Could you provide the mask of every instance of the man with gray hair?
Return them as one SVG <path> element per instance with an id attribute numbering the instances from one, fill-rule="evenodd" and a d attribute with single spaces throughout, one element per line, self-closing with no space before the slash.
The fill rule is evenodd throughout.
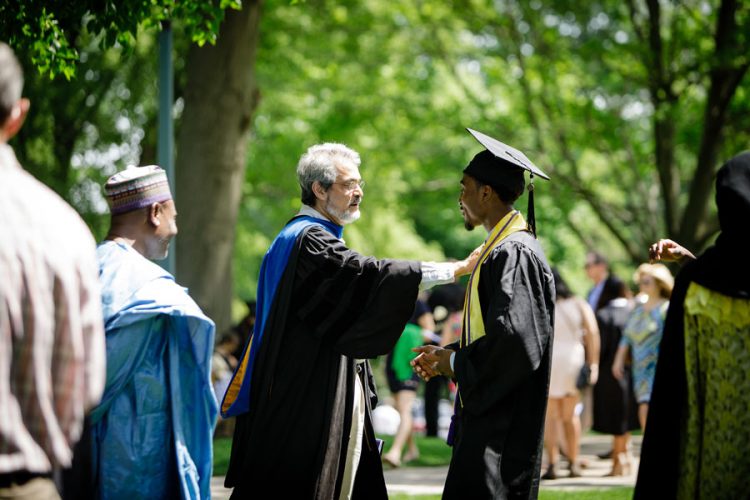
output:
<path id="1" fill-rule="evenodd" d="M 347 248 L 342 240 L 343 226 L 359 219 L 364 184 L 359 171 L 360 158 L 356 152 L 341 144 L 327 143 L 310 147 L 300 160 L 297 170 L 303 207 L 279 234 L 264 257 L 259 277 L 255 328 L 220 408 L 225 417 L 238 416 L 226 484 L 234 489 L 233 498 L 246 498 L 254 494 L 273 494 L 278 497 L 327 499 L 356 497 L 387 498 L 378 445 L 371 425 L 371 410 L 377 402 L 371 369 L 366 359 L 385 354 L 393 348 L 414 308 L 419 288 L 449 282 L 471 271 L 475 262 L 474 254 L 462 262 L 436 264 L 365 257 Z"/>

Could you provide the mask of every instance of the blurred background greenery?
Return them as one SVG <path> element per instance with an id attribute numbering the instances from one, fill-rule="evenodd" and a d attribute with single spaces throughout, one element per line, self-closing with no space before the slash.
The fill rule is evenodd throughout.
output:
<path id="1" fill-rule="evenodd" d="M 719 230 L 713 206 L 712 176 L 722 162 L 747 147 L 750 131 L 750 8 L 746 2 L 718 0 L 676 2 L 595 0 L 590 2 L 550 1 L 307 0 L 152 2 L 80 2 L 62 9 L 38 0 L 0 5 L 0 28 L 26 69 L 25 93 L 32 101 L 32 111 L 20 136 L 12 143 L 22 164 L 76 207 L 100 239 L 106 231 L 107 217 L 100 186 L 104 178 L 127 165 L 156 162 L 157 36 L 161 21 L 171 19 L 174 33 L 177 177 L 195 182 L 178 184 L 176 196 L 180 215 L 177 280 L 187 285 L 222 331 L 244 311 L 240 299 L 254 298 L 260 261 L 272 238 L 300 206 L 294 171 L 298 159 L 308 146 L 325 140 L 345 143 L 362 154 L 361 172 L 367 182 L 361 220 L 345 230 L 347 245 L 368 255 L 429 260 L 461 258 L 483 240 L 483 231 L 465 232 L 457 205 L 461 169 L 480 148 L 464 129 L 471 126 L 525 151 L 553 180 L 536 182 L 538 234 L 547 255 L 581 295 L 589 288 L 582 267 L 587 248 L 605 253 L 624 279 L 644 260 L 649 243 L 667 235 L 700 252 Z M 189 159 L 196 143 L 204 154 Z M 234 319 L 225 303 L 234 301 Z M 525 213 L 526 195 L 517 204 Z"/>

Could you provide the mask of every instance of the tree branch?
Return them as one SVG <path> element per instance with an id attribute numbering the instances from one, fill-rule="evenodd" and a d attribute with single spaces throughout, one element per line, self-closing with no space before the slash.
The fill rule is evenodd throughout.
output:
<path id="1" fill-rule="evenodd" d="M 689 201 L 679 227 L 679 237 L 685 245 L 697 245 L 697 228 L 705 216 L 712 188 L 712 181 L 722 140 L 722 132 L 726 122 L 727 112 L 732 99 L 750 66 L 750 61 L 738 40 L 739 31 L 735 21 L 737 6 L 736 0 L 723 0 L 720 6 L 715 29 L 715 53 L 713 59 L 716 63 L 710 72 L 710 83 L 704 115 L 704 124 L 695 171 L 690 188 Z"/>

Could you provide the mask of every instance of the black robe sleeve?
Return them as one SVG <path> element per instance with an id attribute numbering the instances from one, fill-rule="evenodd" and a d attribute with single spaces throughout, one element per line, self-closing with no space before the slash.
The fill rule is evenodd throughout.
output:
<path id="1" fill-rule="evenodd" d="M 297 265 L 297 279 L 292 303 L 303 304 L 296 312 L 299 319 L 308 326 L 311 333 L 321 338 L 322 342 L 341 354 L 358 358 L 371 358 L 385 354 L 392 349 L 414 308 L 421 280 L 421 268 L 418 262 L 385 259 L 381 260 L 361 255 L 349 249 L 339 240 L 323 229 L 313 226 L 300 239 L 300 256 Z"/>
<path id="2" fill-rule="evenodd" d="M 649 405 L 648 420 L 643 440 L 637 481 L 634 495 L 634 499 L 661 498 L 676 498 L 679 473 L 679 461 L 681 433 L 685 431 L 687 403 L 687 385 L 684 331 L 684 302 L 691 280 L 695 263 L 691 262 L 684 266 L 677 276 L 665 322 L 662 339 L 660 345 L 653 388 Z"/>
<path id="3" fill-rule="evenodd" d="M 480 296 L 483 288 L 490 291 L 482 305 L 486 334 L 471 344 L 458 350 L 454 362 L 454 370 L 461 396 L 464 411 L 475 414 L 484 413 L 521 385 L 529 380 L 534 372 L 539 368 L 552 336 L 551 320 L 554 298 L 551 294 L 545 270 L 546 266 L 529 247 L 517 242 L 507 242 L 496 248 L 482 268 L 480 278 Z M 490 286 L 481 287 L 484 280 L 490 280 Z"/>

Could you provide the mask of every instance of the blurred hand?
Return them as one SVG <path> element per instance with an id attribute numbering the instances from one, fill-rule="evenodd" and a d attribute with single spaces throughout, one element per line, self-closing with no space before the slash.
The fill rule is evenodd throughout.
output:
<path id="1" fill-rule="evenodd" d="M 598 380 L 599 372 L 599 368 L 598 364 L 591 364 L 590 367 L 590 385 L 595 385 Z"/>
<path id="2" fill-rule="evenodd" d="M 453 351 L 432 345 L 427 345 L 412 349 L 413 352 L 421 353 L 417 357 L 410 362 L 414 370 L 423 380 L 427 381 L 438 375 L 454 376 L 450 366 L 450 356 Z"/>
<path id="3" fill-rule="evenodd" d="M 671 262 L 681 262 L 688 258 L 695 259 L 695 256 L 688 250 L 677 243 L 669 239 L 661 239 L 649 247 L 649 257 L 651 264 L 656 261 Z"/>
<path id="4" fill-rule="evenodd" d="M 484 246 L 484 243 L 471 252 L 471 254 L 467 258 L 461 261 L 457 262 L 457 266 L 454 272 L 454 277 L 457 278 L 464 275 L 469 274 L 473 271 L 476 266 Z"/>
<path id="5" fill-rule="evenodd" d="M 621 380 L 623 378 L 624 364 L 622 360 L 616 357 L 612 365 L 612 374 L 617 380 Z"/>

